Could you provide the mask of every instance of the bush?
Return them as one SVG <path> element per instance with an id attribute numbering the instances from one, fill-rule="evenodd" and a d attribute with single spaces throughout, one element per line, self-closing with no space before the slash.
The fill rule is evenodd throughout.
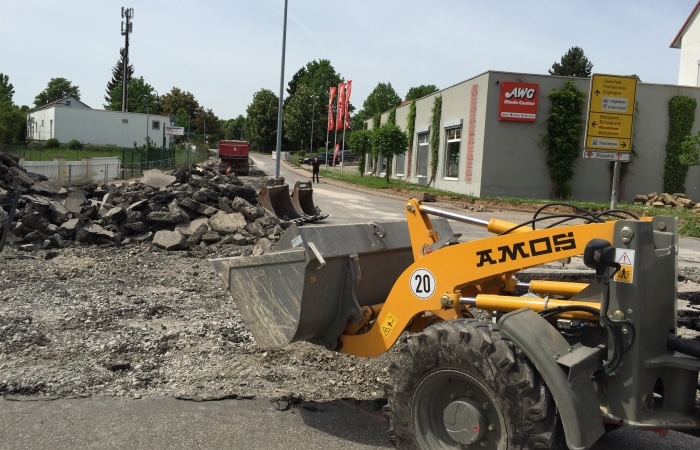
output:
<path id="1" fill-rule="evenodd" d="M 46 140 L 44 144 L 44 148 L 49 149 L 56 149 L 60 148 L 60 143 L 58 139 L 54 138 L 49 138 L 51 139 Z"/>
<path id="2" fill-rule="evenodd" d="M 68 146 L 69 149 L 74 150 L 80 150 L 83 148 L 83 144 L 79 141 L 75 139 L 69 141 Z"/>

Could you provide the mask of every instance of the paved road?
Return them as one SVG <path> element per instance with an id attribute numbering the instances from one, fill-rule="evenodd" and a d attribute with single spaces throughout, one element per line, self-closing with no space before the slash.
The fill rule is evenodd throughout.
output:
<path id="1" fill-rule="evenodd" d="M 341 400 L 320 404 L 308 403 L 295 405 L 281 412 L 276 405 L 265 399 L 194 402 L 162 397 L 158 398 L 130 399 L 109 397 L 99 398 L 20 402 L 0 400 L 0 450 L 73 450 L 77 449 L 114 450 L 246 449 L 287 450 L 363 450 L 392 448 L 386 439 L 387 422 L 373 403 Z M 700 439 L 673 432 L 664 437 L 652 432 L 629 429 L 622 429 L 604 436 L 592 450 L 637 450 L 642 449 L 669 450 L 695 450 L 700 447 Z"/>
<path id="2" fill-rule="evenodd" d="M 195 402 L 162 397 L 135 399 L 93 397 L 86 399 L 64 399 L 49 401 L 20 401 L 0 400 L 0 450 L 9 449 L 142 449 L 146 450 L 165 449 L 292 449 L 357 450 L 391 448 L 386 439 L 387 423 L 375 403 L 340 400 L 324 403 L 303 403 L 292 405 L 273 403 L 266 399 Z M 403 219 L 403 199 L 388 197 L 370 197 L 362 191 L 349 190 L 327 183 L 314 185 L 314 200 L 324 211 L 331 212 L 330 223 L 344 223 L 367 219 L 372 220 Z M 664 437 L 651 432 L 622 428 L 605 436 L 595 445 L 594 450 L 643 449 L 667 450 L 700 448 L 700 439 L 674 432 Z M 281 165 L 282 174 L 292 185 L 297 179 L 308 180 L 310 175 L 302 171 L 292 171 Z M 255 156 L 259 166 L 274 174 L 275 163 L 268 157 Z M 686 254 L 700 262 L 700 252 L 696 243 L 695 249 Z M 470 236 L 478 237 L 486 233 L 471 226 Z M 473 213 L 469 216 L 491 217 L 494 213 Z M 518 221 L 513 212 L 497 212 Z"/>

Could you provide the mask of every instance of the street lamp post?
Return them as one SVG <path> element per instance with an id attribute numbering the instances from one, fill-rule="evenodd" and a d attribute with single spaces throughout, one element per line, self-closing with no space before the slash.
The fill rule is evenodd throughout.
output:
<path id="1" fill-rule="evenodd" d="M 287 11 L 288 9 L 288 0 L 285 0 L 283 27 L 282 52 L 281 64 L 280 83 L 278 109 L 277 132 L 275 160 L 275 179 L 280 179 L 280 169 L 281 147 L 283 128 L 283 105 L 284 83 L 285 56 L 286 50 Z"/>
<path id="2" fill-rule="evenodd" d="M 313 147 L 313 141 L 314 121 L 314 114 L 315 100 L 315 96 L 311 95 L 312 103 L 312 120 L 311 129 L 310 148 L 310 153 L 314 152 Z"/>

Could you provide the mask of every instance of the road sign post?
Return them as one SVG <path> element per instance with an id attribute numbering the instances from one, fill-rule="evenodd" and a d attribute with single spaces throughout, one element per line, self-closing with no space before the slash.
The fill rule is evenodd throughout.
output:
<path id="1" fill-rule="evenodd" d="M 620 167 L 621 161 L 628 161 L 632 146 L 632 137 L 637 78 L 599 74 L 593 74 L 591 78 L 591 85 L 589 93 L 588 112 L 586 127 L 584 159 L 608 159 L 615 162 L 611 198 L 611 209 L 615 209 L 617 201 Z"/>

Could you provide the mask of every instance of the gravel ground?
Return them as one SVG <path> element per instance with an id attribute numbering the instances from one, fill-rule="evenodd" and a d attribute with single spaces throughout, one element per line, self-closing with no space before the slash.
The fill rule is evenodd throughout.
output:
<path id="1" fill-rule="evenodd" d="M 6 249 L 0 263 L 0 275 L 3 285 L 0 295 L 0 394 L 69 397 L 97 395 L 130 396 L 134 397 L 160 395 L 212 398 L 253 395 L 269 398 L 289 396 L 317 400 L 340 398 L 373 399 L 382 397 L 381 383 L 391 354 L 371 360 L 338 354 L 308 343 L 299 343 L 281 351 L 265 352 L 258 349 L 230 297 L 208 263 L 209 253 L 160 251 L 144 244 L 127 247 L 72 247 L 56 251 L 37 251 L 27 254 Z"/>

